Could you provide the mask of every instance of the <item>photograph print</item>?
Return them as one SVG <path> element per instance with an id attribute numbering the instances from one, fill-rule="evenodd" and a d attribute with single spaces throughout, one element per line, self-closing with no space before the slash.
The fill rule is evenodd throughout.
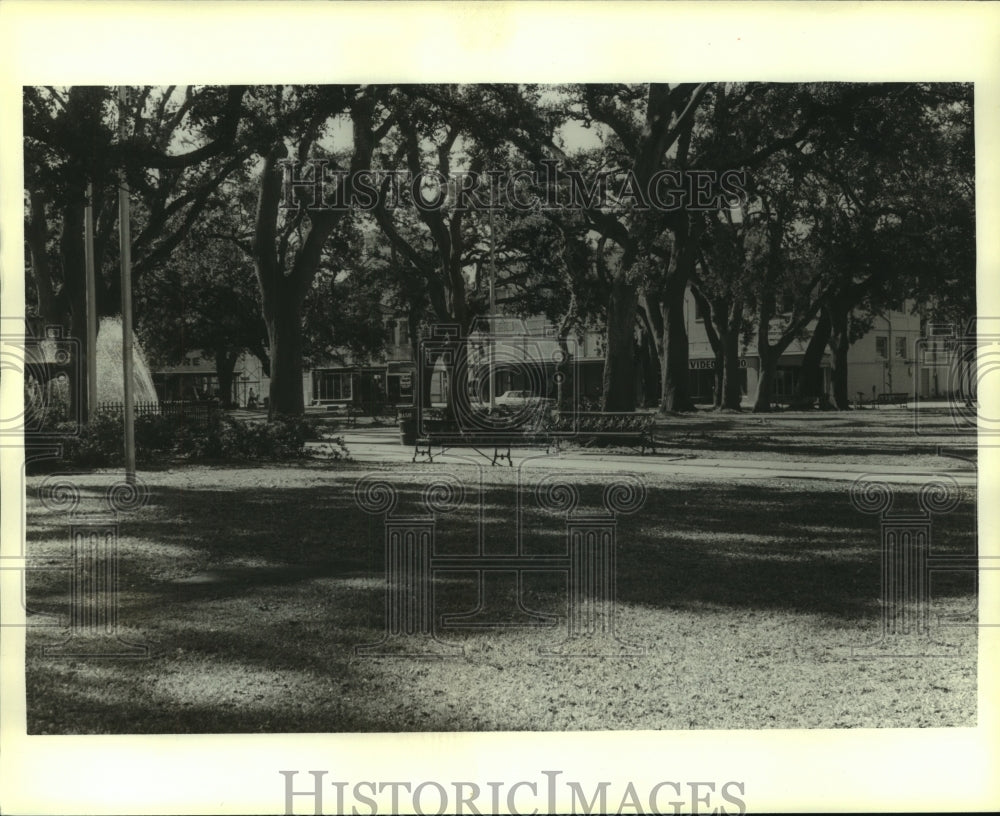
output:
<path id="1" fill-rule="evenodd" d="M 24 368 L 26 707 L 28 735 L 101 735 L 967 728 L 977 725 L 977 356 L 995 328 L 976 318 L 976 165 L 972 82 L 704 82 L 614 84 L 29 85 L 23 88 L 25 319 L 3 324 L 22 343 Z"/>

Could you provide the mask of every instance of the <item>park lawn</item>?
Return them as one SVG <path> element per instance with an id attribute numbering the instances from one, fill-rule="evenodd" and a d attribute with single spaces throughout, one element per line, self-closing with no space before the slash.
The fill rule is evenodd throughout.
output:
<path id="1" fill-rule="evenodd" d="M 936 406 L 917 409 L 894 406 L 841 412 L 815 411 L 783 411 L 767 414 L 705 410 L 662 417 L 657 422 L 657 438 L 664 451 L 709 458 L 744 459 L 809 462 L 821 464 L 869 464 L 881 466 L 891 462 L 930 469 L 955 468 L 961 459 L 967 463 L 976 462 L 976 433 L 964 409 Z"/>
<path id="2" fill-rule="evenodd" d="M 942 403 L 918 408 L 894 406 L 848 411 L 788 410 L 765 414 L 713 410 L 701 405 L 696 412 L 658 415 L 655 426 L 658 456 L 668 458 L 804 462 L 823 465 L 869 465 L 880 468 L 893 463 L 934 472 L 973 467 L 977 459 L 976 435 L 963 406 L 952 409 Z M 355 428 L 346 427 L 343 421 L 318 412 L 310 415 L 325 435 L 374 433 L 395 436 L 395 424 L 387 419 L 374 422 L 362 417 Z M 635 453 L 635 449 L 603 445 L 603 452 Z M 566 438 L 562 447 L 572 450 L 581 446 Z"/>
<path id="3" fill-rule="evenodd" d="M 119 546 L 119 636 L 149 646 L 148 659 L 46 658 L 41 646 L 63 641 L 66 629 L 31 627 L 26 658 L 28 733 L 366 732 L 974 726 L 976 722 L 976 628 L 939 624 L 938 615 L 975 623 L 975 576 L 954 572 L 933 577 L 932 631 L 929 637 L 902 637 L 853 657 L 851 649 L 879 641 L 880 548 L 878 519 L 853 510 L 845 484 L 806 479 L 693 481 L 676 476 L 645 475 L 648 496 L 640 512 L 619 518 L 617 533 L 617 630 L 622 641 L 647 647 L 642 656 L 575 658 L 541 656 L 538 648 L 559 643 L 565 631 L 566 577 L 545 572 L 525 579 L 522 595 L 527 608 L 556 617 L 557 626 L 440 630 L 440 637 L 463 647 L 460 658 L 357 657 L 353 647 L 380 640 L 384 618 L 384 561 L 381 517 L 365 514 L 354 502 L 354 486 L 363 475 L 376 474 L 397 485 L 401 497 L 396 515 L 412 514 L 426 481 L 444 472 L 455 475 L 467 485 L 466 506 L 439 520 L 438 551 L 457 553 L 475 548 L 479 498 L 486 509 L 482 527 L 489 552 L 509 552 L 518 496 L 530 507 L 533 485 L 517 485 L 517 470 L 466 466 L 361 466 L 317 462 L 268 467 L 178 467 L 140 474 L 151 490 L 149 505 L 121 520 Z M 28 481 L 28 545 L 31 562 L 50 569 L 29 571 L 28 600 L 34 619 L 66 613 L 67 576 L 54 569 L 68 553 L 68 517 L 42 507 L 36 496 L 44 476 Z M 935 553 L 975 553 L 975 494 L 966 489 L 956 511 L 934 519 Z M 559 552 L 565 541 L 562 519 L 525 509 L 525 548 L 538 554 Z M 437 614 L 474 609 L 478 596 L 472 575 L 449 574 L 435 580 Z M 517 623 L 514 584 L 499 574 L 487 588 L 494 622 Z M 79 477 L 85 514 L 117 474 L 100 472 Z M 580 483 L 581 509 L 596 508 L 606 476 L 568 475 Z M 899 487 L 898 510 L 916 509 L 916 488 Z"/>

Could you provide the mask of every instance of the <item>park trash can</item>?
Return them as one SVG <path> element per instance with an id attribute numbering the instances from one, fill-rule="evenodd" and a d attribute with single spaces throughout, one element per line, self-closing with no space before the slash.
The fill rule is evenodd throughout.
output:
<path id="1" fill-rule="evenodd" d="M 401 444 L 405 446 L 411 446 L 416 444 L 417 434 L 417 423 L 416 408 L 412 406 L 403 406 L 398 409 L 398 422 L 400 433 Z"/>

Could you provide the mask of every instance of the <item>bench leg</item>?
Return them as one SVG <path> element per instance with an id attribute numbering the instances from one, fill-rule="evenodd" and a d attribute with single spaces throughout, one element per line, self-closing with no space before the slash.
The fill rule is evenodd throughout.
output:
<path id="1" fill-rule="evenodd" d="M 506 446 L 506 453 L 500 453 L 501 448 L 495 445 L 494 449 L 494 453 L 491 466 L 495 466 L 497 462 L 506 459 L 510 467 L 512 467 L 512 460 L 510 450 L 510 446 Z"/>

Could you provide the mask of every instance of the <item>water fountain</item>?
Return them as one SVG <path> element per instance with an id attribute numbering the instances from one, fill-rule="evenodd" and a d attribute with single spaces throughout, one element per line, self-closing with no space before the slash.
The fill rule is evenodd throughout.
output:
<path id="1" fill-rule="evenodd" d="M 97 403 L 124 402 L 124 386 L 122 372 L 122 322 L 119 316 L 101 318 L 96 345 L 97 392 Z M 134 403 L 157 402 L 158 399 L 145 356 L 137 340 L 133 340 L 133 363 Z"/>

